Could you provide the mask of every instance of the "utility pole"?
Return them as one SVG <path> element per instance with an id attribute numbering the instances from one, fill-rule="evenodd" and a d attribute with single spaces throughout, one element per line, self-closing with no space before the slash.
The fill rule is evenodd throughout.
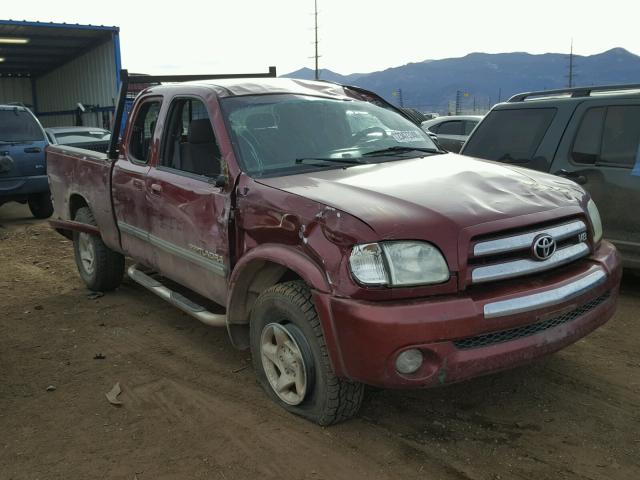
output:
<path id="1" fill-rule="evenodd" d="M 573 71 L 574 67 L 573 44 L 573 39 L 571 39 L 571 43 L 569 59 L 569 63 L 568 84 L 568 88 L 572 88 L 574 85 L 574 75 Z"/>
<path id="2" fill-rule="evenodd" d="M 457 89 L 456 93 L 455 110 L 455 115 L 460 115 L 462 106 L 461 104 L 462 96 L 462 91 Z"/>
<path id="3" fill-rule="evenodd" d="M 404 106 L 402 90 L 401 88 L 398 88 L 398 95 L 399 99 L 400 107 L 403 107 Z"/>
<path id="4" fill-rule="evenodd" d="M 315 47 L 315 80 L 319 80 L 319 76 L 318 57 L 319 59 L 318 50 L 318 13 L 317 0 L 314 0 L 314 13 L 315 25 L 314 27 L 315 39 L 314 43 Z"/>

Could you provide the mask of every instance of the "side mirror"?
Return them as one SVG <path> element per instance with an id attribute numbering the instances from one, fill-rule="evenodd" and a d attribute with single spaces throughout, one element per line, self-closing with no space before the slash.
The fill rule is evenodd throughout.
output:
<path id="1" fill-rule="evenodd" d="M 220 188 L 224 188 L 222 187 L 226 186 L 227 181 L 227 177 L 225 175 L 221 174 L 216 177 L 212 179 L 212 183 L 217 187 Z"/>
<path id="2" fill-rule="evenodd" d="M 549 162 L 546 157 L 542 156 L 537 156 L 532 158 L 527 167 L 539 171 L 548 172 L 550 168 Z"/>
<path id="3" fill-rule="evenodd" d="M 447 152 L 447 151 L 440 143 L 437 134 L 434 133 L 429 131 L 426 131 L 427 134 L 434 144 L 441 150 L 445 152 Z"/>
<path id="4" fill-rule="evenodd" d="M 587 183 L 587 177 L 577 172 L 573 171 L 569 171 L 565 169 L 561 169 L 553 174 L 572 180 L 580 185 L 583 185 Z"/>

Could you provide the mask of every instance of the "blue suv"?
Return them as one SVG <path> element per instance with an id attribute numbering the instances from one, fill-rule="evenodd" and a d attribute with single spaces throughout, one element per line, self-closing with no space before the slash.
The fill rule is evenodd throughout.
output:
<path id="1" fill-rule="evenodd" d="M 0 205 L 13 201 L 21 203 L 28 203 L 31 212 L 35 218 L 48 218 L 53 212 L 53 208 L 50 195 L 45 162 L 45 148 L 48 144 L 44 130 L 37 119 L 29 109 L 23 106 L 11 105 L 0 105 Z"/>

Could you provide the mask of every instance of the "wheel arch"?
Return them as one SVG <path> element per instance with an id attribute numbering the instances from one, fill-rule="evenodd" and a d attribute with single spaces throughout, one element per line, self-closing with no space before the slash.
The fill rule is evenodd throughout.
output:
<path id="1" fill-rule="evenodd" d="M 298 279 L 303 280 L 311 289 L 324 292 L 330 292 L 330 286 L 325 275 L 319 266 L 308 256 L 299 250 L 293 247 L 278 245 L 263 245 L 252 250 L 240 259 L 233 270 L 229 284 L 229 294 L 227 304 L 227 327 L 232 344 L 237 348 L 244 349 L 249 348 L 249 328 L 250 314 L 253 306 L 260 293 L 273 285 L 287 281 Z"/>
<path id="2" fill-rule="evenodd" d="M 74 219 L 78 210 L 83 207 L 91 208 L 88 203 L 86 199 L 81 195 L 77 193 L 72 193 L 69 198 L 69 207 L 68 205 L 69 213 L 69 219 L 72 220 Z"/>

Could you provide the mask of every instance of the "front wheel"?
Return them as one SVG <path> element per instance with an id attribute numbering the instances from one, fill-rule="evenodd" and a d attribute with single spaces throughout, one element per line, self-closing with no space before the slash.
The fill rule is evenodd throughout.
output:
<path id="1" fill-rule="evenodd" d="M 74 231 L 73 235 L 74 251 L 76 264 L 81 277 L 88 288 L 93 291 L 109 291 L 118 287 L 122 281 L 124 273 L 125 261 L 124 256 L 106 246 L 100 236 L 82 232 Z M 77 210 L 74 221 L 95 226 L 96 222 L 91 210 L 87 207 L 83 207 Z"/>
<path id="2" fill-rule="evenodd" d="M 50 217 L 53 213 L 53 206 L 49 192 L 41 192 L 43 193 L 33 194 L 28 196 L 28 204 L 30 211 L 35 218 L 40 219 L 45 219 Z"/>
<path id="3" fill-rule="evenodd" d="M 250 340 L 253 363 L 259 382 L 270 397 L 288 411 L 306 418 L 321 425 L 330 425 L 350 418 L 358 412 L 362 401 L 364 386 L 338 377 L 333 373 L 319 318 L 315 309 L 308 286 L 303 281 L 293 281 L 276 285 L 264 291 L 256 301 L 251 313 Z"/>

